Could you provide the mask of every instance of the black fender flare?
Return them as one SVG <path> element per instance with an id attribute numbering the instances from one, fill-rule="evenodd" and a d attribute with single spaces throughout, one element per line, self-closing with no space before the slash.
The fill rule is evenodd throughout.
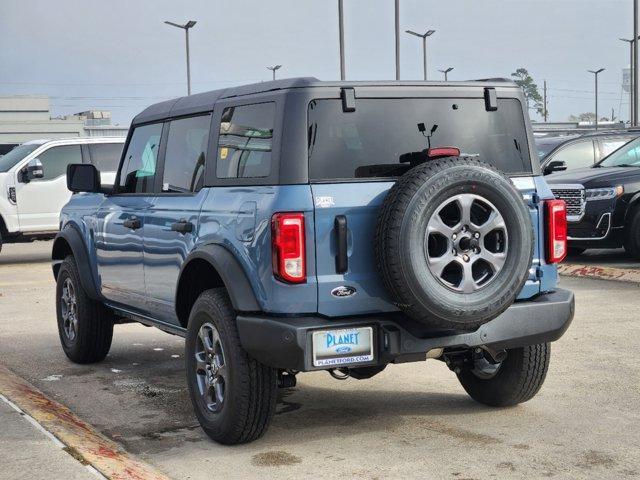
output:
<path id="1" fill-rule="evenodd" d="M 261 311 L 261 308 L 245 271 L 238 260 L 228 249 L 221 245 L 217 244 L 207 244 L 199 247 L 187 256 L 181 267 L 177 284 L 175 305 L 178 305 L 178 295 L 183 274 L 185 270 L 191 262 L 197 259 L 201 259 L 207 261 L 218 273 L 226 289 L 235 310 L 245 312 L 256 312 Z"/>
<path id="2" fill-rule="evenodd" d="M 81 284 L 88 296 L 95 300 L 102 300 L 102 296 L 96 282 L 92 272 L 86 247 L 81 234 L 77 227 L 72 224 L 68 224 L 55 236 L 52 252 L 52 266 L 54 278 L 57 280 L 59 269 L 64 257 L 55 252 L 66 252 L 67 250 L 64 246 L 64 244 L 68 245 L 72 255 L 74 256 L 80 277 Z"/>

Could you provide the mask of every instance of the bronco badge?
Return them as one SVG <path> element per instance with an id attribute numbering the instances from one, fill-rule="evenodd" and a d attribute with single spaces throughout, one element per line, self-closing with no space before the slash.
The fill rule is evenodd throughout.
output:
<path id="1" fill-rule="evenodd" d="M 352 296 L 356 293 L 356 289 L 354 287 L 346 286 L 340 286 L 335 288 L 331 291 L 331 295 L 338 298 L 343 297 L 347 297 Z"/>

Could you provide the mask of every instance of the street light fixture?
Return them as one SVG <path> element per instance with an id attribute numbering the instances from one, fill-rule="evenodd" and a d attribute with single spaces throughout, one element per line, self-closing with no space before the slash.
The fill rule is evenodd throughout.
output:
<path id="1" fill-rule="evenodd" d="M 598 120 L 599 122 L 598 113 L 598 75 L 604 71 L 605 71 L 605 68 L 601 68 L 597 70 L 588 70 L 588 72 L 594 74 L 595 78 L 595 128 L 597 131 L 598 127 Z"/>
<path id="2" fill-rule="evenodd" d="M 448 67 L 447 69 L 443 70 L 439 70 L 439 72 L 443 73 L 445 81 L 448 81 L 448 73 L 455 69 L 452 67 Z"/>
<path id="3" fill-rule="evenodd" d="M 632 39 L 620 38 L 620 40 L 629 44 L 630 46 L 630 102 L 629 106 L 630 114 L 630 123 L 633 127 L 636 123 L 634 108 L 636 92 L 636 88 L 635 69 L 634 65 L 635 61 L 635 43 Z"/>
<path id="4" fill-rule="evenodd" d="M 340 77 L 343 82 L 346 76 L 345 73 L 345 60 L 344 37 L 344 19 L 343 0 L 338 0 L 339 27 L 339 41 L 340 63 Z"/>
<path id="5" fill-rule="evenodd" d="M 186 23 L 187 24 L 181 25 L 173 22 L 167 21 L 163 22 L 168 25 L 176 27 L 185 30 L 186 38 L 186 52 L 187 74 L 187 91 L 189 96 L 191 93 L 190 65 L 189 37 L 189 30 L 196 25 L 196 21 L 191 20 Z"/>
<path id="6" fill-rule="evenodd" d="M 276 71 L 283 67 L 281 66 L 283 65 L 274 65 L 276 66 L 266 67 L 267 69 L 272 71 L 273 77 L 272 77 L 275 82 L 276 78 Z"/>
<path id="7" fill-rule="evenodd" d="M 428 37 L 432 35 L 437 31 L 433 30 L 428 30 L 425 34 L 421 34 L 411 30 L 407 30 L 406 33 L 421 38 L 423 41 L 423 60 L 424 78 L 425 82 L 428 78 L 427 67 L 427 47 L 426 42 Z"/>

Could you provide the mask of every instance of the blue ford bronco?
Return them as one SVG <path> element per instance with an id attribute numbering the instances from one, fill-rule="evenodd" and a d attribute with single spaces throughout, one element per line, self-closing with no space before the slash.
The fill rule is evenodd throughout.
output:
<path id="1" fill-rule="evenodd" d="M 225 445 L 251 441 L 263 435 L 274 415 L 277 388 L 294 386 L 297 373 L 324 370 L 336 378 L 369 379 L 390 364 L 438 359 L 448 364 L 472 399 L 497 408 L 525 402 L 537 393 L 546 377 L 551 344 L 567 330 L 574 313 L 574 294 L 557 287 L 557 264 L 566 254 L 566 209 L 543 181 L 521 90 L 508 80 L 491 80 L 450 83 L 404 82 L 321 82 L 312 78 L 297 78 L 202 93 L 150 106 L 133 120 L 113 187 L 101 187 L 99 172 L 90 164 L 68 166 L 68 188 L 75 193 L 63 210 L 52 252 L 58 327 L 63 350 L 74 363 L 103 361 L 109 351 L 115 324 L 139 322 L 185 338 L 186 378 L 194 409 L 206 434 Z"/>

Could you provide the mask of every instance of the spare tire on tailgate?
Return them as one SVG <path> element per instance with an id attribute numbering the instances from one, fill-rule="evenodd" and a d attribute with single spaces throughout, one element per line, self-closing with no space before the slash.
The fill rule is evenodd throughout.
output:
<path id="1" fill-rule="evenodd" d="M 488 164 L 468 157 L 451 157 L 424 163 L 410 170 L 399 179 L 386 197 L 378 218 L 375 242 L 375 250 L 378 269 L 395 304 L 411 318 L 437 330 L 472 330 L 498 316 L 512 304 L 528 277 L 535 243 L 531 218 L 522 196 L 507 177 Z"/>

